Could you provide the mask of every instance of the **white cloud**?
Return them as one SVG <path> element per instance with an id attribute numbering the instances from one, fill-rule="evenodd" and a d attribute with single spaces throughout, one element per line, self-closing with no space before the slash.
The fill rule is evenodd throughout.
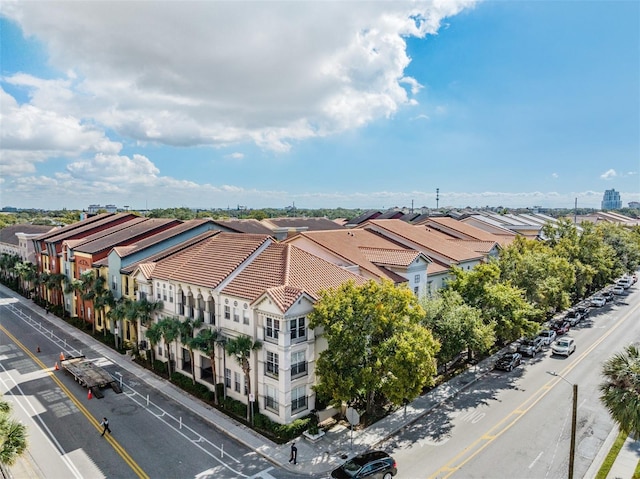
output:
<path id="1" fill-rule="evenodd" d="M 235 160 L 240 160 L 244 159 L 245 155 L 243 153 L 237 152 L 235 152 L 225 156 L 228 158 Z"/>
<path id="2" fill-rule="evenodd" d="M 554 173 L 551 174 L 551 176 L 554 180 L 555 179 L 559 178 L 559 175 L 558 174 L 554 172 Z"/>
<path id="3" fill-rule="evenodd" d="M 618 176 L 615 170 L 613 169 L 609 169 L 599 177 L 605 180 L 609 180 L 617 177 Z"/>
<path id="4" fill-rule="evenodd" d="M 63 119 L 69 117 L 109 128 L 130 139 L 174 145 L 225 145 L 249 141 L 276 151 L 288 151 L 293 141 L 345 131 L 394 114 L 399 109 L 416 103 L 412 97 L 422 86 L 403 72 L 410 62 L 406 52 L 405 37 L 435 34 L 443 19 L 473 5 L 475 0 L 453 0 L 445 2 L 190 2 L 187 9 L 181 2 L 6 2 L 2 12 L 20 25 L 26 35 L 34 36 L 47 46 L 52 66 L 68 73 L 65 80 L 45 81 L 17 74 L 9 81 L 31 89 L 31 106 Z"/>

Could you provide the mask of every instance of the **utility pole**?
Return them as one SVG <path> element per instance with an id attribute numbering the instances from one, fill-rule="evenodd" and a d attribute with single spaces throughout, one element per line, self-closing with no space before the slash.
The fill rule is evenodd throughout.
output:
<path id="1" fill-rule="evenodd" d="M 570 451 L 569 462 L 568 479 L 573 479 L 574 475 L 574 464 L 576 444 L 577 424 L 577 415 L 578 393 L 578 384 L 571 383 L 566 378 L 554 371 L 548 371 L 549 374 L 559 378 L 571 385 L 573 393 L 572 402 L 572 421 L 571 432 Z"/>
<path id="2" fill-rule="evenodd" d="M 440 208 L 439 207 L 439 188 L 437 188 L 436 191 L 436 209 Z"/>

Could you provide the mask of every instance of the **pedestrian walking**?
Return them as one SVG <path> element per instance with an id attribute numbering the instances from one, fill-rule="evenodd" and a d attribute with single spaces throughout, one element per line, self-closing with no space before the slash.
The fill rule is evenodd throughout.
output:
<path id="1" fill-rule="evenodd" d="M 295 446 L 295 442 L 293 442 L 291 446 L 291 453 L 289 463 L 293 462 L 294 465 L 298 464 L 297 463 L 297 447 Z"/>
<path id="2" fill-rule="evenodd" d="M 111 431 L 109 427 L 109 422 L 107 418 L 105 416 L 100 424 L 103 428 L 103 432 L 102 432 L 101 436 L 104 436 L 105 432 L 109 432 L 110 435 L 111 433 Z"/>

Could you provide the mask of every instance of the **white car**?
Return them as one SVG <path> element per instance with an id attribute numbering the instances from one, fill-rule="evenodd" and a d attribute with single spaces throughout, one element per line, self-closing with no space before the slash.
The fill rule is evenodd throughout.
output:
<path id="1" fill-rule="evenodd" d="M 606 299 L 600 296 L 595 296 L 597 297 L 593 297 L 590 302 L 590 305 L 596 307 L 601 307 L 605 305 L 606 303 Z"/>
<path id="2" fill-rule="evenodd" d="M 623 295 L 625 291 L 624 287 L 619 285 L 615 285 L 611 290 L 614 295 Z"/>
<path id="3" fill-rule="evenodd" d="M 544 330 L 540 332 L 539 337 L 541 338 L 542 342 L 545 346 L 548 346 L 552 344 L 555 340 L 557 336 L 557 332 L 551 329 L 550 329 L 548 330 Z"/>
<path id="4" fill-rule="evenodd" d="M 564 337 L 557 340 L 552 344 L 551 349 L 553 355 L 559 355 L 568 356 L 573 353 L 576 349 L 576 344 L 574 339 L 570 337 Z"/>

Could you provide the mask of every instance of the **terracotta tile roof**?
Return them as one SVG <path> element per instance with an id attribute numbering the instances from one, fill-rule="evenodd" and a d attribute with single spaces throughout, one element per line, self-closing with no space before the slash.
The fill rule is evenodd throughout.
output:
<path id="1" fill-rule="evenodd" d="M 238 233 L 259 234 L 272 234 L 272 230 L 255 219 L 230 219 L 226 220 L 212 220 L 214 224 L 220 225 L 224 228 Z"/>
<path id="2" fill-rule="evenodd" d="M 348 221 L 347 221 L 346 225 L 358 225 L 372 219 L 376 218 L 382 214 L 382 212 L 378 210 L 368 210 L 359 216 Z"/>
<path id="3" fill-rule="evenodd" d="M 436 235 L 427 231 L 424 226 L 418 226 L 406 223 L 400 220 L 395 220 L 372 220 L 361 226 L 363 228 L 381 230 L 384 234 L 391 233 L 396 235 L 411 243 L 416 245 L 421 249 L 425 250 L 426 254 L 432 257 L 432 254 L 437 254 L 454 262 L 482 259 L 482 255 L 464 247 L 454 244 L 447 240 L 443 239 L 441 235 Z"/>
<path id="4" fill-rule="evenodd" d="M 488 232 L 474 226 L 455 219 L 450 217 L 430 217 L 420 223 L 426 226 L 430 226 L 446 234 L 446 229 L 438 229 L 439 226 L 456 231 L 468 238 L 483 241 L 497 241 L 496 236 Z"/>
<path id="5" fill-rule="evenodd" d="M 495 241 L 479 241 L 456 239 L 452 239 L 448 241 L 459 244 L 467 248 L 482 254 L 488 254 L 500 242 L 493 240 Z"/>
<path id="6" fill-rule="evenodd" d="M 386 249 L 362 247 L 360 249 L 366 258 L 372 263 L 399 266 L 408 266 L 420 256 L 420 252 L 415 250 L 407 249 Z"/>
<path id="7" fill-rule="evenodd" d="M 264 250 L 234 278 L 223 289 L 223 293 L 247 299 L 252 302 L 256 300 L 265 294 L 269 295 L 278 306 L 282 312 L 287 311 L 296 300 L 305 294 L 316 300 L 320 291 L 325 289 L 334 288 L 351 279 L 357 284 L 364 284 L 367 280 L 363 277 L 352 273 L 290 244 L 272 243 Z"/>
<path id="8" fill-rule="evenodd" d="M 156 263 L 142 263 L 138 265 L 140 270 L 143 275 L 147 280 L 151 278 L 155 269 Z"/>
<path id="9" fill-rule="evenodd" d="M 428 265 L 427 270 L 427 274 L 430 275 L 441 273 L 445 272 L 450 271 L 451 268 L 447 265 L 444 264 L 437 261 L 434 261 Z"/>
<path id="10" fill-rule="evenodd" d="M 210 288 L 215 288 L 246 260 L 261 247 L 270 240 L 270 236 L 266 235 L 243 234 L 220 232 L 220 233 L 169 257 L 157 262 L 154 273 L 154 278 L 169 280 L 181 281 Z"/>
<path id="11" fill-rule="evenodd" d="M 346 228 L 330 219 L 313 217 L 314 218 L 270 218 L 261 221 L 264 224 L 272 229 L 277 228 L 307 228 L 307 231 L 341 230 Z"/>
<path id="12" fill-rule="evenodd" d="M 123 274 L 129 274 L 133 272 L 137 266 L 143 263 L 148 263 L 160 261 L 203 241 L 216 235 L 222 232 L 218 230 L 211 230 L 186 240 L 145 258 L 144 259 L 121 268 L 120 272 Z"/>
<path id="13" fill-rule="evenodd" d="M 415 259 L 420 252 L 399 245 L 381 236 L 367 230 L 355 228 L 346 230 L 304 232 L 286 241 L 295 244 L 304 238 L 329 251 L 352 265 L 356 265 L 376 278 L 386 277 L 397 283 L 398 275 L 394 273 L 390 274 L 389 270 L 380 267 L 377 263 L 390 265 L 393 264 L 404 265 L 400 263 L 411 257 Z M 369 253 L 365 253 L 365 249 L 369 250 Z M 403 277 L 402 282 L 407 281 Z"/>

